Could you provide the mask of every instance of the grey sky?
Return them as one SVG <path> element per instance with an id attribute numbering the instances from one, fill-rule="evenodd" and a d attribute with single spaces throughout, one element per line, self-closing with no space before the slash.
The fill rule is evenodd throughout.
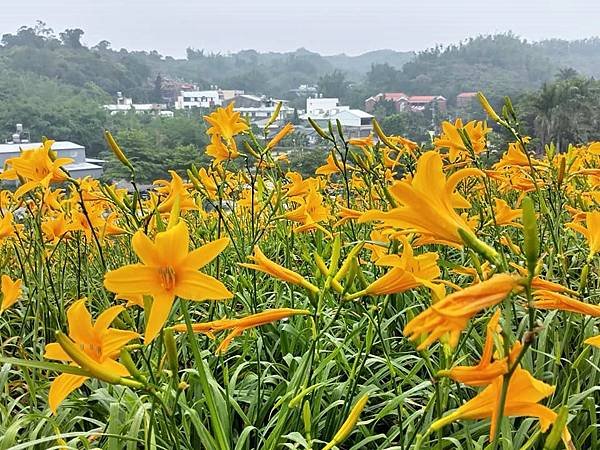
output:
<path id="1" fill-rule="evenodd" d="M 600 0 L 332 0 L 102 0 L 0 0 L 0 34 L 14 31 L 23 24 L 32 25 L 38 18 L 58 32 L 65 28 L 79 27 L 85 30 L 84 42 L 92 45 L 103 39 L 109 40 L 114 48 L 157 50 L 163 54 L 183 57 L 187 46 L 223 52 L 252 48 L 262 51 L 287 51 L 302 47 L 325 54 L 341 53 L 356 54 L 380 48 L 400 50 L 421 50 L 439 43 L 446 44 L 476 35 L 510 30 L 523 37 L 534 40 L 552 37 L 574 39 L 600 35 Z"/>

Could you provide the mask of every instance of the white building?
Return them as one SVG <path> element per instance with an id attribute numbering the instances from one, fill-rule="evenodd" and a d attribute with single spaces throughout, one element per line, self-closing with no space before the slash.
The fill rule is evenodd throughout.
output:
<path id="1" fill-rule="evenodd" d="M 73 159 L 73 162 L 63 167 L 68 171 L 72 178 L 82 178 L 86 176 L 90 176 L 94 178 L 99 178 L 103 172 L 103 167 L 97 164 L 103 162 L 102 160 L 86 158 L 85 147 L 69 141 L 56 141 L 52 146 L 52 150 L 56 152 L 58 157 L 65 157 Z M 5 164 L 6 160 L 19 156 L 21 150 L 27 150 L 36 149 L 43 145 L 40 143 L 17 142 L 8 142 L 4 144 L 0 144 L 0 173 Z"/>
<path id="2" fill-rule="evenodd" d="M 337 112 L 341 110 L 348 110 L 351 108 L 348 106 L 341 106 L 338 98 L 306 98 L 306 115 L 310 117 L 316 116 L 320 116 L 331 115 L 333 111 Z"/>
<path id="3" fill-rule="evenodd" d="M 301 118 L 305 120 L 309 118 L 313 120 L 322 128 L 327 130 L 330 120 L 334 125 L 339 120 L 343 130 L 345 138 L 356 138 L 369 136 L 373 130 L 372 122 L 373 116 L 367 112 L 357 109 L 352 109 L 348 106 L 342 106 L 338 105 L 327 110 L 318 109 L 314 110 L 313 114 L 306 113 Z"/>
<path id="4" fill-rule="evenodd" d="M 116 103 L 103 105 L 104 109 L 108 110 L 112 116 L 113 115 L 121 113 L 134 112 L 140 114 L 150 113 L 155 114 L 164 115 L 163 113 L 169 111 L 163 111 L 167 108 L 165 104 L 135 104 L 131 98 L 125 97 L 118 91 L 117 96 Z"/>
<path id="5" fill-rule="evenodd" d="M 257 107 L 234 107 L 234 111 L 239 112 L 242 117 L 252 124 L 256 124 L 259 128 L 263 128 L 274 113 L 277 106 L 259 106 Z M 274 127 L 278 127 L 291 120 L 294 114 L 294 109 L 286 105 L 282 105 L 278 116 L 272 125 Z"/>
<path id="6" fill-rule="evenodd" d="M 175 109 L 208 108 L 212 108 L 222 106 L 224 102 L 238 95 L 243 94 L 243 91 L 237 90 L 232 90 L 212 89 L 214 90 L 192 91 L 181 91 L 175 103 Z"/>

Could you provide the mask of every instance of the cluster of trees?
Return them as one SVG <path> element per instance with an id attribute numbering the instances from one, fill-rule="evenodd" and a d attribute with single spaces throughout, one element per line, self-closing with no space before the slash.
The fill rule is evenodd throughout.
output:
<path id="1" fill-rule="evenodd" d="M 582 76 L 572 69 L 566 69 L 559 72 L 555 81 L 543 84 L 541 88 L 522 97 L 517 105 L 517 109 L 527 130 L 532 136 L 536 136 L 538 147 L 542 148 L 548 144 L 553 143 L 562 151 L 566 151 L 566 146 L 570 143 L 576 144 L 594 141 L 600 141 L 600 81 Z"/>
<path id="2" fill-rule="evenodd" d="M 119 90 L 136 102 L 156 102 L 161 100 L 161 83 L 164 78 L 193 82 L 204 88 L 214 85 L 289 99 L 293 107 L 304 108 L 304 99 L 289 91 L 301 84 L 317 84 L 322 95 L 340 98 L 342 103 L 361 108 L 366 98 L 379 92 L 402 91 L 411 94 L 438 94 L 446 97 L 450 104 L 449 114 L 421 114 L 397 113 L 385 102 L 377 106 L 375 113 L 387 133 L 405 135 L 419 142 L 427 141 L 436 124 L 457 114 L 467 118 L 484 118 L 476 104 L 472 111 L 455 111 L 452 104 L 457 92 L 482 90 L 497 105 L 506 94 L 512 96 L 522 113 L 524 127 L 540 137 L 540 147 L 552 141 L 561 143 L 598 139 L 600 99 L 598 82 L 588 77 L 600 76 L 600 39 L 572 41 L 553 40 L 531 43 L 509 34 L 473 38 L 456 45 L 435 48 L 416 54 L 382 50 L 354 57 L 344 55 L 324 56 L 302 49 L 288 53 L 260 53 L 250 50 L 224 55 L 189 48 L 185 59 L 165 57 L 156 52 L 116 50 L 105 40 L 91 46 L 83 44 L 84 30 L 68 29 L 58 34 L 39 21 L 35 26 L 21 28 L 14 34 L 3 34 L 0 43 L 0 136 L 10 136 L 16 123 L 23 123 L 36 141 L 45 136 L 82 143 L 91 156 L 108 156 L 101 130 L 111 128 L 139 166 L 143 182 L 164 176 L 166 166 L 182 170 L 191 162 L 201 162 L 206 139 L 202 111 L 179 113 L 172 120 L 132 114 L 111 116 L 100 106 L 112 101 Z M 107 176 L 118 178 L 125 174 L 113 160 L 108 164 Z M 310 166 L 317 161 L 300 161 L 311 157 L 305 153 L 294 152 L 295 163 Z"/>

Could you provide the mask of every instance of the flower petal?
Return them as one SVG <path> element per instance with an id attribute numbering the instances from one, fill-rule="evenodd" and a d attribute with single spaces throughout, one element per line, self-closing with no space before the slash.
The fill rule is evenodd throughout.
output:
<path id="1" fill-rule="evenodd" d="M 128 265 L 106 273 L 104 280 L 104 285 L 107 290 L 122 295 L 139 295 L 150 294 L 154 292 L 162 290 L 158 273 L 155 268 L 138 264 Z"/>
<path id="2" fill-rule="evenodd" d="M 92 325 L 92 318 L 84 302 L 88 300 L 84 298 L 75 302 L 67 311 L 67 315 L 69 330 L 69 335 L 75 342 L 82 343 L 89 343 L 93 341 L 95 336 Z"/>
<path id="3" fill-rule="evenodd" d="M 72 361 L 72 359 L 63 349 L 58 343 L 51 343 L 46 345 L 45 349 L 44 358 L 62 361 Z"/>
<path id="4" fill-rule="evenodd" d="M 62 374 L 55 378 L 51 385 L 48 396 L 48 403 L 51 410 L 55 415 L 58 406 L 68 395 L 83 384 L 89 377 L 70 374 Z"/>
<path id="5" fill-rule="evenodd" d="M 208 243 L 189 253 L 184 263 L 185 267 L 193 270 L 199 269 L 210 263 L 214 259 L 229 245 L 229 238 L 222 238 Z"/>
<path id="6" fill-rule="evenodd" d="M 208 275 L 195 271 L 187 270 L 179 274 L 175 290 L 175 294 L 180 297 L 191 300 L 195 300 L 199 301 L 208 299 L 215 300 L 232 298 L 233 294 L 218 280 Z"/>
<path id="7" fill-rule="evenodd" d="M 151 308 L 149 314 L 145 331 L 145 335 L 144 344 L 147 345 L 157 336 L 167 320 L 169 315 L 175 298 L 173 294 L 166 293 L 155 297 Z"/>

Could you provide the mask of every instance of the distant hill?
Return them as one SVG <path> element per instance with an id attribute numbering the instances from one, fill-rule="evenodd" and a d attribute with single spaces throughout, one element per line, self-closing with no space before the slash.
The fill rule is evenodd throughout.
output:
<path id="1" fill-rule="evenodd" d="M 333 66 L 337 68 L 345 71 L 366 74 L 370 69 L 373 64 L 381 64 L 385 63 L 397 69 L 401 69 L 403 65 L 415 56 L 415 52 L 400 52 L 388 49 L 371 51 L 357 56 L 349 56 L 345 54 L 341 54 L 322 57 L 326 60 Z"/>

